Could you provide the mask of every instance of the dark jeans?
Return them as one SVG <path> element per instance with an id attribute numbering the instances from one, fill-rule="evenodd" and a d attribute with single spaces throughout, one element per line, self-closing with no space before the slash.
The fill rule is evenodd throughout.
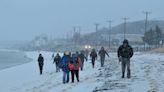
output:
<path id="1" fill-rule="evenodd" d="M 71 70 L 71 74 L 72 82 L 74 82 L 74 77 L 75 75 L 77 80 L 79 83 L 79 70 Z"/>
<path id="2" fill-rule="evenodd" d="M 59 64 L 56 64 L 56 72 L 60 72 L 60 69 Z"/>
<path id="3" fill-rule="evenodd" d="M 128 58 L 122 58 L 122 77 L 124 77 L 124 74 L 127 66 L 127 77 L 130 78 L 131 77 L 130 68 L 130 59 Z"/>
<path id="4" fill-rule="evenodd" d="M 73 83 L 74 81 L 74 70 L 70 70 L 71 74 L 71 77 Z"/>
<path id="5" fill-rule="evenodd" d="M 101 67 L 105 67 L 104 66 L 105 57 L 100 57 L 101 63 Z"/>
<path id="6" fill-rule="evenodd" d="M 81 65 L 80 63 L 81 67 L 80 65 L 82 71 L 84 66 L 84 61 L 81 61 Z"/>
<path id="7" fill-rule="evenodd" d="M 43 65 L 39 64 L 40 75 L 41 73 L 42 75 L 43 69 Z"/>
<path id="8" fill-rule="evenodd" d="M 92 58 L 92 66 L 94 69 L 95 62 L 95 58 Z"/>

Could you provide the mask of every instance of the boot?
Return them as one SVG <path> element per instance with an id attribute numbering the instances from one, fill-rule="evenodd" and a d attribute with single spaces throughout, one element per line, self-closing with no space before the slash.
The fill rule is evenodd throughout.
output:
<path id="1" fill-rule="evenodd" d="M 127 75 L 127 77 L 128 79 L 132 77 L 131 76 L 130 70 L 129 68 Z"/>
<path id="2" fill-rule="evenodd" d="M 42 72 L 40 72 L 40 75 L 42 75 Z"/>
<path id="3" fill-rule="evenodd" d="M 129 79 L 132 77 L 128 76 L 126 77 Z"/>
<path id="4" fill-rule="evenodd" d="M 124 78 L 124 71 L 122 74 L 122 78 Z"/>
<path id="5" fill-rule="evenodd" d="M 127 78 L 130 79 L 131 77 L 130 73 L 129 75 L 128 73 Z"/>
<path id="6" fill-rule="evenodd" d="M 42 70 L 40 70 L 40 75 L 42 75 Z"/>
<path id="7" fill-rule="evenodd" d="M 81 71 L 83 71 L 83 68 L 81 66 Z"/>

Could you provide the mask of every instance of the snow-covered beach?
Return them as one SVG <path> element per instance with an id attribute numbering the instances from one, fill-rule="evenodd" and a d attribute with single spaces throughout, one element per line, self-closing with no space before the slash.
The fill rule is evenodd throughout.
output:
<path id="1" fill-rule="evenodd" d="M 164 59 L 163 54 L 159 53 L 135 53 L 134 57 L 131 60 L 131 66 L 132 78 L 130 79 L 126 79 L 128 78 L 122 79 L 121 76 L 121 70 L 120 65 L 118 61 L 116 53 L 110 53 L 110 58 L 107 58 L 107 61 L 105 62 L 105 66 L 104 68 L 100 68 L 100 62 L 96 60 L 96 65 L 95 69 L 92 69 L 91 62 L 89 59 L 86 63 L 85 61 L 84 71 L 80 71 L 80 81 L 79 83 L 75 82 L 75 83 L 62 84 L 62 72 L 56 73 L 55 70 L 55 66 L 52 62 L 52 53 L 50 52 L 41 52 L 43 55 L 45 59 L 45 63 L 44 68 L 43 75 L 39 75 L 39 71 L 37 62 L 38 52 L 26 52 L 27 56 L 33 59 L 31 62 L 21 65 L 2 70 L 0 72 L 0 91 L 3 92 L 78 92 L 112 92 L 163 92 L 164 90 L 163 85 L 164 87 Z"/>

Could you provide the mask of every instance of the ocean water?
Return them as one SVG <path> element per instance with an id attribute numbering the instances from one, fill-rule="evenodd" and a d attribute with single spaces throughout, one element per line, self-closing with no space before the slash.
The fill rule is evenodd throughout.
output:
<path id="1" fill-rule="evenodd" d="M 31 61 L 31 59 L 26 56 L 25 53 L 18 51 L 9 51 L 5 50 L 7 51 L 4 50 L 2 51 L 0 51 L 0 70 L 12 67 L 18 65 L 26 63 Z"/>

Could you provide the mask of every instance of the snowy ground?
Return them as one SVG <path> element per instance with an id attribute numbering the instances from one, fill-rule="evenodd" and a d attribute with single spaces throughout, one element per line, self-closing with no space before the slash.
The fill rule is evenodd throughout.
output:
<path id="1" fill-rule="evenodd" d="M 58 73 L 55 72 L 55 67 L 52 63 L 51 57 L 52 53 L 46 52 L 42 52 L 45 59 L 44 73 L 40 76 L 39 74 L 37 62 L 38 52 L 27 52 L 27 56 L 33 59 L 33 61 L 29 63 L 14 67 L 0 71 L 0 92 L 78 92 L 112 92 L 164 92 L 164 87 L 163 89 L 164 83 L 164 59 L 163 54 L 159 54 L 153 53 L 154 54 L 146 53 L 135 53 L 135 54 L 131 61 L 131 66 L 132 78 L 130 79 L 126 79 L 128 78 L 122 79 L 121 76 L 121 66 L 118 62 L 116 55 L 116 53 L 111 53 L 109 58 L 107 60 L 104 68 L 100 68 L 100 63 L 98 60 L 96 63 L 96 68 L 92 69 L 91 65 L 91 61 L 85 62 L 84 71 L 80 71 L 80 81 L 79 83 L 75 82 L 75 83 L 62 84 L 62 72 Z"/>

